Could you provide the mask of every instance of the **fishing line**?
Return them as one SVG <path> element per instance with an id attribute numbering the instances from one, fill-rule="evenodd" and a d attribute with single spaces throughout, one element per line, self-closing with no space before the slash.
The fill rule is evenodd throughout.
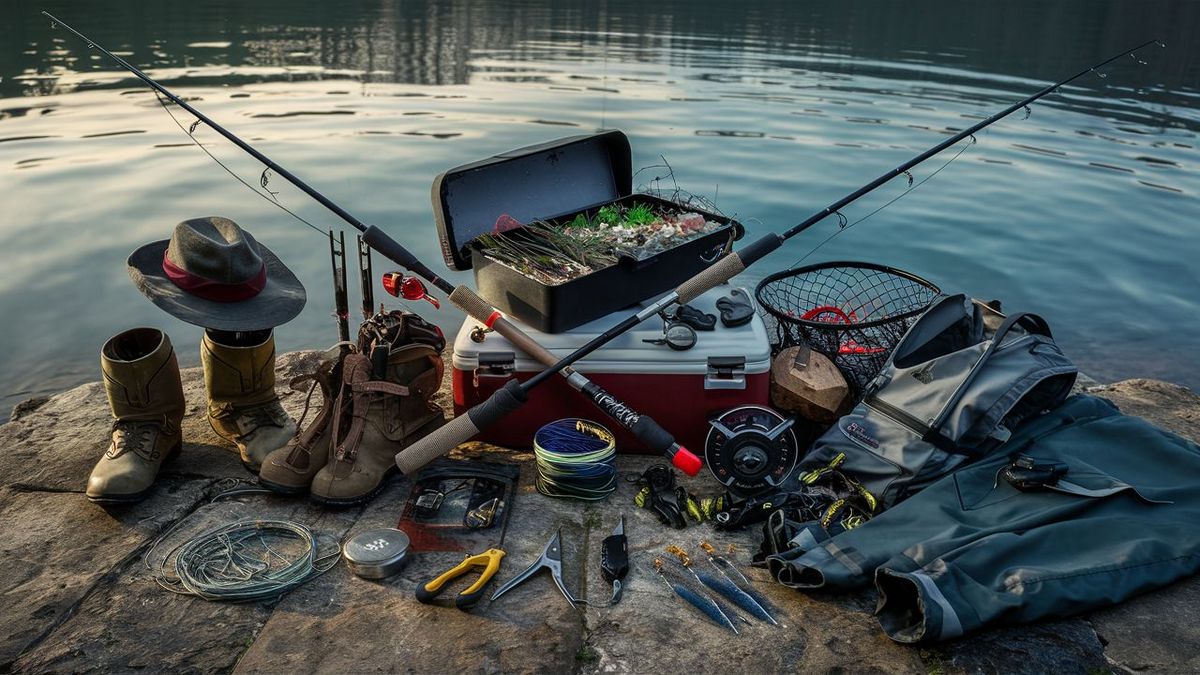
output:
<path id="1" fill-rule="evenodd" d="M 537 472 L 536 486 L 539 492 L 549 497 L 570 498 L 592 501 L 603 499 L 613 492 L 617 485 L 617 474 L 614 463 L 615 453 L 615 438 L 609 430 L 596 423 L 580 419 L 563 419 L 549 423 L 538 430 L 533 440 Z"/>
<path id="2" fill-rule="evenodd" d="M 924 178 L 914 184 L 912 175 L 906 171 L 909 181 L 909 187 L 900 194 L 869 213 L 849 224 L 845 224 L 845 217 L 840 211 L 836 213 L 840 218 L 839 228 L 828 236 L 803 256 L 792 263 L 789 267 L 795 267 L 815 253 L 836 236 L 871 217 L 907 195 L 935 176 L 976 143 L 975 136 L 969 136 L 970 142 L 965 145 L 943 165 Z"/>
<path id="3" fill-rule="evenodd" d="M 157 566 L 151 563 L 153 555 L 163 542 L 186 523 L 184 517 L 157 537 L 143 555 L 143 565 L 161 587 L 175 593 L 194 596 L 213 601 L 245 602 L 275 599 L 290 590 L 332 568 L 340 557 L 340 545 L 322 545 L 317 534 L 301 523 L 277 520 L 245 520 L 215 527 L 172 548 Z M 234 487 L 219 493 L 210 500 L 210 504 L 226 497 L 270 492 L 258 484 L 235 480 Z M 303 551 L 290 559 L 268 543 L 268 539 L 298 541 Z"/>
<path id="4" fill-rule="evenodd" d="M 153 90 L 156 97 L 163 109 L 177 126 L 183 131 L 196 146 L 206 153 L 209 157 L 229 174 L 248 189 L 268 202 L 273 204 L 294 218 L 324 236 L 328 233 L 319 228 L 286 207 L 272 196 L 278 193 L 273 192 L 271 197 L 263 194 L 234 172 L 194 137 L 193 132 L 200 124 L 202 120 L 196 119 L 190 127 L 191 131 L 184 127 L 169 109 L 168 103 L 157 90 Z M 269 169 L 265 169 L 260 179 L 264 187 L 267 183 L 266 172 Z"/>

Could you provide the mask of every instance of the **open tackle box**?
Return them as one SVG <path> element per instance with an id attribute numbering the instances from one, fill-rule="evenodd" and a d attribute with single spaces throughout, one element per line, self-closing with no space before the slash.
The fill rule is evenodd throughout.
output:
<path id="1" fill-rule="evenodd" d="M 729 329 L 718 321 L 713 331 L 698 331 L 696 346 L 682 352 L 648 342 L 662 337 L 663 320 L 654 316 L 576 363 L 577 370 L 640 413 L 649 415 L 693 452 L 702 452 L 709 417 L 742 405 L 769 405 L 770 346 L 763 320 L 756 312 L 751 322 Z M 468 317 L 454 340 L 452 386 L 456 415 L 485 400 L 511 379 L 525 380 L 545 368 L 495 332 L 483 334 L 483 342 L 476 342 L 481 324 Z M 633 436 L 594 408 L 584 395 L 570 388 L 563 377 L 555 377 L 530 392 L 529 402 L 481 434 L 479 439 L 508 447 L 529 447 L 535 432 L 545 424 L 561 418 L 582 417 L 593 419 L 616 433 L 618 451 L 642 451 L 646 450 Z M 531 337 L 559 357 L 564 357 L 628 315 L 630 309 L 611 314 L 564 333 L 546 334 L 523 326 Z M 716 301 L 734 288 L 727 285 L 713 289 L 693 301 L 689 306 L 717 315 Z"/>
<path id="2" fill-rule="evenodd" d="M 477 291 L 496 308 L 531 327 L 547 333 L 560 333 L 667 291 L 714 263 L 725 249 L 743 235 L 743 226 L 727 217 L 632 190 L 633 176 L 630 144 L 624 133 L 616 130 L 571 137 L 511 151 L 446 171 L 435 178 L 432 190 L 433 210 L 445 262 L 453 270 L 474 269 Z M 606 205 L 631 206 L 636 203 L 697 213 L 720 226 L 705 234 L 641 259 L 623 255 L 615 265 L 551 286 L 483 254 L 477 240 L 480 235 L 495 234 L 539 220 L 556 225 L 568 222 L 580 213 L 592 218 Z"/>

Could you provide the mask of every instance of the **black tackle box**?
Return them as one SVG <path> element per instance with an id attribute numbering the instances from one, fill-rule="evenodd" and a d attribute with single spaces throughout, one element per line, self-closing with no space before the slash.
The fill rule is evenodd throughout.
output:
<path id="1" fill-rule="evenodd" d="M 632 190 L 633 175 L 630 143 L 624 132 L 613 130 L 587 135 L 575 136 L 510 151 L 449 170 L 435 177 L 432 190 L 433 211 L 446 265 L 455 270 L 474 269 L 477 291 L 497 309 L 542 332 L 560 333 L 672 289 L 714 262 L 732 241 L 742 237 L 743 226 L 727 217 Z M 624 255 L 617 264 L 561 284 L 547 285 L 483 255 L 474 239 L 507 228 L 513 224 L 540 220 L 556 224 L 571 220 L 581 212 L 591 216 L 604 205 L 635 202 L 668 205 L 701 214 L 722 227 L 641 261 Z"/>

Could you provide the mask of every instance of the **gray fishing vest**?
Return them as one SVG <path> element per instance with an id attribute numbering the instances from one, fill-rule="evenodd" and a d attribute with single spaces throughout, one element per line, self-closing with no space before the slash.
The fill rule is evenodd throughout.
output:
<path id="1" fill-rule="evenodd" d="M 863 400 L 816 441 L 800 466 L 805 472 L 839 463 L 838 470 L 860 481 L 877 499 L 880 510 L 889 507 L 963 465 L 990 453 L 1009 438 L 1011 429 L 1030 416 L 1059 406 L 1071 391 L 1078 370 L 1053 341 L 1048 325 L 1041 317 L 1026 312 L 1006 317 L 994 331 L 985 326 L 984 311 L 966 295 L 938 297 L 906 333 L 877 378 L 867 386 Z"/>

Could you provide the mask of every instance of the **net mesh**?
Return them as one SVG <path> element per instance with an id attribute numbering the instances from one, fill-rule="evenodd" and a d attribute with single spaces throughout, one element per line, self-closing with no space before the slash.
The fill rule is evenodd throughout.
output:
<path id="1" fill-rule="evenodd" d="M 784 271 L 765 278 L 756 289 L 757 300 L 767 313 L 766 319 L 775 352 L 802 344 L 828 356 L 844 375 L 856 399 L 882 368 L 893 349 L 916 318 L 941 291 L 932 283 L 903 271 L 870 263 L 830 262 Z"/>

